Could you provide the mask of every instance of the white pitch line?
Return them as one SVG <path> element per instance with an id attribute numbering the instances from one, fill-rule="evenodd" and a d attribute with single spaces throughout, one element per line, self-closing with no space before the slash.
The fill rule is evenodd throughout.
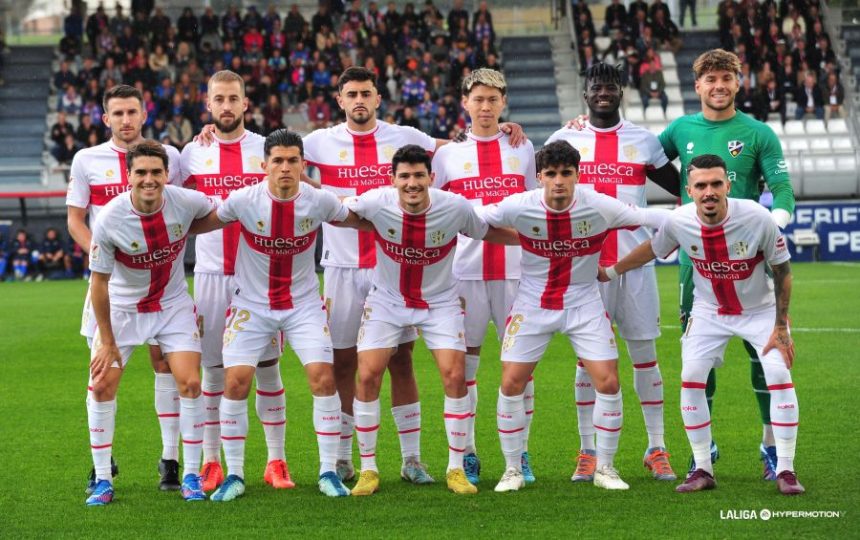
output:
<path id="1" fill-rule="evenodd" d="M 860 328 L 836 328 L 822 327 L 818 328 L 800 327 L 791 327 L 790 330 L 795 333 L 852 333 L 850 334 L 860 333 Z M 680 326 L 676 325 L 661 325 L 662 328 L 669 329 L 680 329 Z"/>

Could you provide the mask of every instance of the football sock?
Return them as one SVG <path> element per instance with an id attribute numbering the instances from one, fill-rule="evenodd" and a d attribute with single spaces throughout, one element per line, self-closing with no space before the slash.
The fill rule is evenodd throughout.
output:
<path id="1" fill-rule="evenodd" d="M 220 415 L 219 408 L 224 390 L 225 371 L 223 367 L 204 367 L 202 378 L 202 394 L 204 399 L 205 417 L 205 422 L 203 440 L 203 459 L 204 463 L 215 461 L 220 462 L 220 450 L 221 446 L 220 431 Z"/>
<path id="2" fill-rule="evenodd" d="M 596 397 L 596 393 L 593 387 L 591 379 L 587 371 L 581 362 L 577 362 L 577 364 L 574 387 L 574 394 L 577 413 L 578 429 L 581 441 L 579 446 L 583 450 L 595 450 L 595 430 L 593 420 Z"/>
<path id="3" fill-rule="evenodd" d="M 409 404 L 390 408 L 393 416 L 398 433 L 401 449 L 401 456 L 405 462 L 405 458 L 414 457 L 420 461 L 421 412 L 420 402 Z"/>
<path id="4" fill-rule="evenodd" d="M 180 401 L 174 377 L 171 373 L 155 373 L 154 395 L 155 407 L 160 427 L 163 446 L 162 459 L 178 461 L 179 454 L 178 450 L 180 429 L 179 406 Z"/>
<path id="5" fill-rule="evenodd" d="M 111 466 L 112 444 L 115 426 L 115 400 L 99 402 L 91 399 L 87 404 L 91 451 L 97 480 L 107 480 L 112 482 Z"/>
<path id="6" fill-rule="evenodd" d="M 361 462 L 361 471 L 367 470 L 378 471 L 376 460 L 376 448 L 380 419 L 380 404 L 378 399 L 371 402 L 364 402 L 360 401 L 356 398 L 353 405 L 356 438 L 357 438 Z"/>
<path id="7" fill-rule="evenodd" d="M 258 367 L 255 374 L 256 378 L 256 397 L 255 406 L 258 417 L 263 427 L 268 453 L 267 461 L 278 460 L 285 460 L 285 448 L 286 403 L 284 388 L 282 382 L 279 363 L 269 367 Z"/>
<path id="8" fill-rule="evenodd" d="M 341 404 L 339 395 L 336 393 L 330 396 L 313 396 L 313 422 L 317 437 L 320 462 L 319 474 L 335 470 L 341 430 Z"/>
<path id="9" fill-rule="evenodd" d="M 248 414 L 247 399 L 233 400 L 224 397 L 221 401 L 220 408 L 221 436 L 228 473 L 244 478 L 244 456 L 245 442 L 248 430 Z"/>
<path id="10" fill-rule="evenodd" d="M 665 447 L 664 435 L 663 404 L 663 383 L 659 367 L 656 360 L 656 348 L 654 340 L 627 340 L 627 348 L 633 364 L 634 387 L 639 398 L 649 442 L 647 448 Z"/>
<path id="11" fill-rule="evenodd" d="M 593 424 L 597 432 L 596 436 L 597 442 L 597 468 L 607 465 L 612 466 L 615 454 L 617 450 L 623 419 L 622 395 L 620 390 L 614 394 L 606 394 L 595 392 L 596 398 L 593 415 Z"/>
<path id="12" fill-rule="evenodd" d="M 777 454 L 777 474 L 787 470 L 793 471 L 793 462 L 795 451 L 799 419 L 798 401 L 789 370 L 784 365 L 776 366 L 768 364 L 764 368 L 770 394 L 770 411 L 771 421 Z"/>
<path id="13" fill-rule="evenodd" d="M 522 440 L 523 440 L 523 452 L 528 452 L 528 445 L 530 432 L 530 428 L 534 412 L 534 381 L 533 376 L 529 376 L 523 395 L 523 399 L 525 418 L 525 423 Z"/>
<path id="14" fill-rule="evenodd" d="M 708 374 L 706 385 L 706 397 L 707 405 L 711 413 L 713 409 L 713 400 L 716 390 L 716 370 L 712 368 Z"/>
<path id="15" fill-rule="evenodd" d="M 444 402 L 444 420 L 449 448 L 449 459 L 447 471 L 455 469 L 463 469 L 463 459 L 465 450 L 466 430 L 467 423 L 470 416 L 470 401 L 468 395 L 458 398 L 454 398 L 446 396 Z"/>
<path id="16" fill-rule="evenodd" d="M 204 415 L 203 399 L 202 395 L 195 398 L 180 397 L 180 414 L 179 421 L 183 444 L 183 465 L 184 469 L 183 476 L 190 474 L 197 474 L 200 467 L 202 441 L 204 428 Z"/>
<path id="17" fill-rule="evenodd" d="M 524 401 L 524 395 L 505 396 L 500 389 L 497 404 L 497 425 L 502 451 L 505 458 L 506 468 L 514 468 L 521 471 L 521 455 L 523 451 L 523 437 L 526 420 Z"/>
<path id="18" fill-rule="evenodd" d="M 338 460 L 352 461 L 352 447 L 354 427 L 354 417 L 341 411 L 341 431 L 338 449 Z"/>
<path id="19" fill-rule="evenodd" d="M 476 376 L 480 361 L 480 354 L 466 354 L 465 359 L 465 375 L 467 390 L 467 394 L 470 404 L 470 416 L 467 422 L 467 434 L 465 446 L 466 453 L 476 453 L 475 438 L 475 427 L 478 399 L 478 390 Z"/>
<path id="20" fill-rule="evenodd" d="M 708 364 L 688 362 L 683 365 L 682 372 L 681 407 L 683 420 L 687 436 L 692 448 L 696 468 L 701 469 L 713 474 L 710 451 L 711 439 L 711 418 L 706 397 L 706 377 L 709 378 L 708 370 L 713 371 Z"/>

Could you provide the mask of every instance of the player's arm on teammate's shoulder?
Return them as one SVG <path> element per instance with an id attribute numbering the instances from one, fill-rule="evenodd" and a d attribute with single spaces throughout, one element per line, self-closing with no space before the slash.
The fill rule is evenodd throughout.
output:
<path id="1" fill-rule="evenodd" d="M 788 329 L 788 314 L 791 294 L 792 278 L 789 260 L 779 264 L 772 265 L 774 288 L 776 303 L 776 315 L 774 329 L 763 350 L 764 355 L 774 348 L 780 351 L 789 370 L 793 366 L 795 355 L 794 344 Z"/>
<path id="2" fill-rule="evenodd" d="M 653 249 L 650 238 L 635 248 L 623 258 L 614 265 L 608 268 L 598 267 L 598 281 L 605 282 L 615 279 L 626 272 L 643 266 L 657 257 Z"/>
<path id="3" fill-rule="evenodd" d="M 193 220 L 189 228 L 189 234 L 191 235 L 204 234 L 222 228 L 232 222 L 230 221 L 222 221 L 218 215 L 218 211 L 213 209 L 204 217 Z"/>
<path id="4" fill-rule="evenodd" d="M 499 124 L 499 129 L 504 133 L 508 135 L 511 146 L 518 147 L 524 144 L 528 139 L 521 125 L 513 122 L 504 122 Z M 442 139 L 436 139 L 436 151 L 442 146 L 451 142 L 457 143 L 466 141 L 468 130 L 461 130 L 455 137 L 450 140 Z"/>
<path id="5" fill-rule="evenodd" d="M 73 206 L 67 206 L 68 213 L 67 216 L 67 226 L 70 235 L 77 244 L 88 254 L 92 238 L 91 232 L 86 223 L 87 209 Z"/>
<path id="6" fill-rule="evenodd" d="M 90 289 L 90 293 L 93 310 L 98 326 L 95 351 L 90 363 L 91 376 L 94 382 L 99 382 L 107 372 L 113 362 L 120 360 L 120 354 L 116 344 L 112 328 L 110 314 L 110 304 L 108 286 L 111 274 L 93 271 Z"/>
<path id="7" fill-rule="evenodd" d="M 564 125 L 565 129 L 573 129 L 577 131 L 581 131 L 585 126 L 589 118 L 587 114 L 581 114 L 576 117 L 567 121 Z"/>
<path id="8" fill-rule="evenodd" d="M 660 168 L 652 169 L 647 171 L 647 177 L 664 190 L 676 197 L 681 197 L 680 174 L 676 167 L 670 161 Z"/>
<path id="9" fill-rule="evenodd" d="M 485 241 L 496 244 L 511 245 L 520 245 L 519 236 L 517 232 L 513 228 L 489 226 L 486 234 L 483 239 Z"/>
<path id="10" fill-rule="evenodd" d="M 197 143 L 204 147 L 210 146 L 215 140 L 214 135 L 215 131 L 215 127 L 214 123 L 212 123 L 203 125 L 199 134 L 193 137 L 192 141 Z"/>
<path id="11" fill-rule="evenodd" d="M 321 182 L 311 177 L 303 170 L 300 180 L 313 187 L 318 189 L 321 188 Z"/>
<path id="12" fill-rule="evenodd" d="M 331 221 L 330 224 L 334 226 L 346 228 L 353 228 L 361 231 L 372 232 L 374 229 L 373 224 L 369 221 L 365 220 L 353 211 L 349 210 L 346 218 L 341 221 Z"/>

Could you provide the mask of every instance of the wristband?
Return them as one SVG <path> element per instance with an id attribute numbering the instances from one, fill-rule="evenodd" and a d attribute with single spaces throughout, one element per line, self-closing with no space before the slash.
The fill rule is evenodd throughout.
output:
<path id="1" fill-rule="evenodd" d="M 618 278 L 620 276 L 619 275 L 616 270 L 614 265 L 609 267 L 605 268 L 605 272 L 607 276 L 610 280 L 614 280 Z"/>

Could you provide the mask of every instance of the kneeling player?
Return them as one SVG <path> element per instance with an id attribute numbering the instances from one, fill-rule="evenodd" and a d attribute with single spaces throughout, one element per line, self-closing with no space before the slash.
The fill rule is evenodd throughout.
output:
<path id="1" fill-rule="evenodd" d="M 168 176 L 168 156 L 161 144 L 145 141 L 131 148 L 126 156 L 130 193 L 115 198 L 103 208 L 96 223 L 90 253 L 90 267 L 92 271 L 92 304 L 98 327 L 92 349 L 91 372 L 93 383 L 93 399 L 87 402 L 90 439 L 97 485 L 85 502 L 89 505 L 104 505 L 112 502 L 111 452 L 115 421 L 115 398 L 125 364 L 136 346 L 154 340 L 165 354 L 180 395 L 179 423 L 183 441 L 184 472 L 181 493 L 186 500 L 205 500 L 198 475 L 204 416 L 199 373 L 201 351 L 194 304 L 187 290 L 183 266 L 186 237 L 192 221 L 214 213 L 212 202 L 203 195 L 166 184 Z"/>
<path id="2" fill-rule="evenodd" d="M 232 298 L 225 325 L 222 351 L 225 369 L 225 390 L 220 409 L 222 441 L 229 474 L 211 498 L 216 501 L 230 501 L 244 494 L 244 449 L 248 428 L 247 399 L 252 379 L 259 362 L 268 360 L 273 335 L 282 332 L 303 364 L 313 396 L 313 421 L 319 447 L 320 463 L 319 489 L 328 496 L 348 496 L 349 491 L 334 472 L 340 432 L 340 399 L 335 387 L 332 365 L 332 349 L 324 307 L 319 294 L 313 254 L 317 231 L 323 221 L 357 226 L 360 220 L 333 195 L 300 182 L 304 167 L 302 138 L 298 135 L 282 129 L 267 136 L 264 148 L 266 181 L 234 191 L 213 216 L 200 224 L 199 231 L 216 229 L 236 220 L 240 223 L 242 239 L 239 245 L 235 278 L 236 291 Z"/>
<path id="3" fill-rule="evenodd" d="M 789 255 L 784 238 L 766 210 L 756 202 L 728 197 L 730 188 L 725 162 L 718 155 L 706 154 L 693 158 L 688 167 L 687 191 L 693 202 L 674 210 L 665 226 L 650 240 L 638 247 L 614 266 L 601 273 L 601 280 L 612 279 L 659 256 L 665 256 L 680 247 L 691 259 L 694 270 L 695 293 L 692 314 L 682 338 L 682 376 L 681 409 L 687 435 L 693 450 L 695 469 L 676 490 L 687 493 L 716 487 L 710 453 L 711 437 L 711 418 L 705 395 L 706 382 L 710 369 L 721 366 L 727 341 L 735 335 L 752 344 L 760 358 L 771 399 L 770 411 L 776 444 L 778 490 L 785 495 L 804 493 L 793 469 L 798 423 L 798 404 L 790 372 L 794 358 L 794 346 L 788 328 L 788 312 L 791 288 Z M 763 262 L 771 265 L 774 276 L 772 286 Z"/>
<path id="4" fill-rule="evenodd" d="M 538 179 L 544 189 L 513 195 L 487 210 L 486 219 L 491 226 L 516 228 L 523 249 L 521 283 L 509 317 L 502 348 L 502 379 L 497 408 L 498 429 L 507 469 L 495 489 L 500 492 L 519 490 L 524 484 L 521 460 L 525 424 L 524 395 L 526 384 L 555 332 L 561 332 L 568 336 L 582 364 L 592 378 L 597 393 L 592 420 L 597 431 L 597 461 L 593 484 L 608 489 L 629 489 L 613 466 L 622 424 L 622 401 L 617 372 L 617 348 L 609 319 L 603 306 L 595 277 L 603 240 L 610 229 L 640 225 L 658 226 L 666 212 L 632 207 L 593 190 L 576 189 L 580 154 L 568 142 L 558 141 L 545 146 L 537 155 Z"/>

